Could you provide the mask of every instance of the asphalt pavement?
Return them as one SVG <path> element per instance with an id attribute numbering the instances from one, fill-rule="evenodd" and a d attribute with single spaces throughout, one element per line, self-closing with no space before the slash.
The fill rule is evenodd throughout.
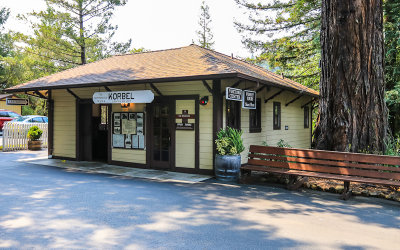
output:
<path id="1" fill-rule="evenodd" d="M 281 187 L 226 184 L 211 181 L 192 183 L 164 182 L 153 180 L 93 173 L 76 172 L 71 170 L 33 164 L 22 161 L 44 155 L 45 151 L 37 153 L 23 152 L 0 153 L 0 248 L 23 249 L 72 249 L 270 249 L 396 249 L 400 244 L 400 203 L 362 197 L 355 197 L 348 201 L 342 201 L 334 194 L 312 191 L 290 192 Z"/>

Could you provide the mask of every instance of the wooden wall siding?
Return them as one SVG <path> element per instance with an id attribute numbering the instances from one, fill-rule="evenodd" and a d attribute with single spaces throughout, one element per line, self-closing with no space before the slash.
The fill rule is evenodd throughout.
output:
<path id="1" fill-rule="evenodd" d="M 176 147 L 175 154 L 176 156 L 175 161 L 176 167 L 189 168 L 195 168 L 195 130 L 176 130 Z M 188 114 L 195 114 L 195 100 L 176 100 L 176 114 L 180 114 L 182 110 L 188 110 Z M 188 122 L 191 123 L 195 123 L 195 119 L 189 119 Z M 176 119 L 176 123 L 182 122 L 182 119 Z"/>
<path id="2" fill-rule="evenodd" d="M 59 157 L 64 157 L 75 158 L 76 156 L 76 111 L 75 98 L 71 95 L 65 90 L 53 90 L 54 110 L 54 138 L 53 145 L 54 149 L 53 154 Z"/>
<path id="3" fill-rule="evenodd" d="M 311 100 L 311 97 L 305 96 L 300 98 L 286 107 L 285 105 L 299 95 L 288 91 L 285 91 L 280 95 L 269 101 L 265 105 L 264 100 L 266 98 L 281 90 L 276 88 L 272 88 L 268 91 L 266 88 L 257 94 L 257 98 L 261 98 L 262 110 L 262 131 L 259 133 L 249 133 L 249 109 L 241 109 L 241 128 L 243 132 L 243 142 L 246 150 L 241 154 L 243 163 L 247 163 L 247 156 L 250 145 L 260 145 L 264 142 L 271 146 L 276 146 L 276 143 L 281 139 L 288 143 L 293 147 L 300 148 L 311 148 L 310 142 L 311 132 L 310 128 L 304 128 L 304 111 L 301 106 Z M 281 130 L 273 130 L 273 101 L 281 102 Z M 251 87 L 256 84 L 245 80 L 237 88 L 243 89 Z M 236 80 L 232 79 L 228 81 L 224 81 L 221 90 L 225 91 L 225 88 L 233 85 Z M 223 106 L 223 125 L 226 126 L 226 102 L 224 97 Z M 289 125 L 289 130 L 285 130 L 285 125 Z"/>
<path id="4" fill-rule="evenodd" d="M 300 107 L 312 99 L 310 98 L 312 97 L 304 96 L 298 100 L 291 104 L 286 107 L 285 104 L 294 99 L 298 95 L 288 91 L 283 92 L 283 93 L 272 100 L 267 102 L 266 107 L 266 111 L 265 115 L 267 116 L 267 141 L 268 145 L 272 146 L 276 146 L 276 144 L 281 138 L 286 142 L 293 147 L 298 148 L 302 148 L 306 149 L 311 147 L 311 128 L 304 128 L 304 110 Z M 273 101 L 281 102 L 281 130 L 273 130 Z M 278 89 L 272 89 L 269 93 L 275 93 Z M 289 130 L 285 130 L 285 126 L 289 126 Z"/>
<path id="5" fill-rule="evenodd" d="M 154 84 L 164 96 L 173 95 L 199 95 L 200 97 L 209 96 L 209 103 L 205 106 L 200 105 L 199 112 L 200 119 L 200 124 L 199 128 L 200 134 L 199 146 L 200 158 L 199 168 L 205 170 L 213 169 L 212 159 L 213 159 L 212 151 L 213 147 L 212 136 L 212 106 L 213 102 L 212 97 L 201 81 L 193 81 L 189 82 L 182 82 L 160 83 Z M 54 90 L 55 108 L 55 129 L 61 133 L 54 133 L 55 147 L 55 155 L 62 157 L 70 157 L 75 158 L 75 140 L 70 138 L 75 138 L 75 99 L 66 90 Z M 145 150 L 112 149 L 112 160 L 125 162 L 146 164 L 146 154 Z M 82 99 L 91 99 L 94 92 L 102 92 L 107 91 L 102 87 L 90 88 L 72 89 L 74 93 Z M 112 91 L 131 90 L 152 90 L 149 84 L 139 84 L 135 85 L 109 86 Z M 128 110 L 131 111 L 143 111 L 146 105 L 142 104 L 136 104 Z M 120 105 L 113 105 L 113 112 L 121 111 Z M 70 134 L 64 133 L 61 128 L 68 129 Z M 212 87 L 212 82 L 210 79 L 207 83 Z M 68 138 L 68 143 L 63 140 Z M 58 125 L 61 127 L 57 129 Z M 62 122 L 67 124 L 66 126 Z M 66 149 L 64 154 L 64 148 Z M 194 165 L 194 155 L 193 158 Z"/>
<path id="6" fill-rule="evenodd" d="M 6 101 L 5 99 L 1 101 L 0 102 L 0 109 L 4 109 L 12 111 L 21 115 L 22 107 L 23 106 L 15 105 L 6 105 Z"/>

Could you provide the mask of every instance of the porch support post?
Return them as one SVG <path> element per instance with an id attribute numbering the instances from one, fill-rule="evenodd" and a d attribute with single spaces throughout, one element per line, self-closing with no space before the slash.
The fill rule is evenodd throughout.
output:
<path id="1" fill-rule="evenodd" d="M 217 133 L 223 126 L 223 97 L 221 93 L 221 80 L 219 79 L 214 79 L 212 83 L 213 108 L 213 161 L 213 170 L 214 168 L 215 162 L 216 148 L 215 141 L 217 138 Z"/>
<path id="2" fill-rule="evenodd" d="M 52 99 L 52 90 L 49 90 L 48 93 L 47 105 L 48 109 L 48 155 L 51 156 L 53 155 L 53 147 L 54 129 L 54 102 Z"/>

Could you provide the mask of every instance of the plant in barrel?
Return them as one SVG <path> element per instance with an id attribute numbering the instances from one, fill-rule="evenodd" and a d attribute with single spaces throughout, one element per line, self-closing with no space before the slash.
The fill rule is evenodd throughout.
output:
<path id="1" fill-rule="evenodd" d="M 218 180 L 229 181 L 238 181 L 239 177 L 241 162 L 241 158 L 240 153 L 244 151 L 243 141 L 241 137 L 242 135 L 242 131 L 230 127 L 226 127 L 226 129 L 222 129 L 217 133 L 216 146 L 217 154 L 215 160 L 215 175 Z"/>
<path id="2" fill-rule="evenodd" d="M 42 146 L 42 142 L 40 141 L 41 135 L 42 137 L 43 131 L 37 126 L 32 126 L 29 130 L 27 136 L 29 140 L 28 143 L 28 149 L 31 150 L 40 150 Z"/>

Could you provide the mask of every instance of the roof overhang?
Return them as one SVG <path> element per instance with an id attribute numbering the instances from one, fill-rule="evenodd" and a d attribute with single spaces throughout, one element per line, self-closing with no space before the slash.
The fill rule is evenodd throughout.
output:
<path id="1" fill-rule="evenodd" d="M 224 79 L 237 78 L 254 82 L 269 86 L 278 88 L 286 90 L 292 92 L 307 95 L 318 98 L 320 96 L 306 91 L 299 90 L 268 81 L 267 81 L 239 73 L 226 73 L 224 74 L 203 75 L 189 76 L 179 77 L 159 78 L 145 79 L 125 81 L 107 82 L 99 82 L 83 84 L 74 84 L 58 85 L 42 87 L 27 87 L 9 88 L 4 90 L 5 93 L 25 93 L 31 91 L 40 91 L 58 89 L 86 88 L 93 87 L 108 87 L 112 86 L 136 84 L 153 83 L 176 82 L 203 80 Z"/>

